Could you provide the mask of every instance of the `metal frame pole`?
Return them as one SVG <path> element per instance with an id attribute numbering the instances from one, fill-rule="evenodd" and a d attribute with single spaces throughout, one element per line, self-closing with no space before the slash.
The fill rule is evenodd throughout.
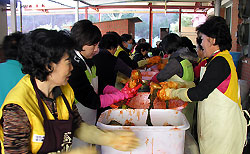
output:
<path id="1" fill-rule="evenodd" d="M 215 16 L 220 16 L 220 10 L 221 4 L 221 0 L 215 0 L 215 4 L 214 13 Z"/>
<path id="2" fill-rule="evenodd" d="M 149 20 L 150 18 L 149 23 L 149 42 L 152 47 L 153 32 L 153 19 L 152 6 L 151 8 L 152 4 L 153 3 L 149 3 Z"/>
<path id="3" fill-rule="evenodd" d="M 88 19 L 88 7 L 86 7 L 85 10 L 85 19 Z"/>
<path id="4" fill-rule="evenodd" d="M 23 30 L 22 17 L 22 4 L 21 0 L 19 0 L 19 6 L 20 20 L 20 32 L 24 31 Z"/>
<path id="5" fill-rule="evenodd" d="M 79 21 L 79 1 L 76 1 L 75 12 L 75 22 Z"/>
<path id="6" fill-rule="evenodd" d="M 11 15 L 11 32 L 13 33 L 17 31 L 17 27 L 16 14 L 16 5 L 17 7 L 16 2 L 18 1 L 14 0 L 10 0 Z"/>
<path id="7" fill-rule="evenodd" d="M 248 43 L 248 57 L 250 57 L 250 16 L 248 19 L 249 26 L 249 30 Z"/>
<path id="8" fill-rule="evenodd" d="M 181 22 L 182 10 L 183 9 L 179 8 L 179 34 L 181 34 Z"/>

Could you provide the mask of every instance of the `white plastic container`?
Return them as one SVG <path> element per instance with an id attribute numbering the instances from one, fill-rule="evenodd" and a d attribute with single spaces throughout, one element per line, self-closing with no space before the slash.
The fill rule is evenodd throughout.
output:
<path id="1" fill-rule="evenodd" d="M 100 118 L 98 119 L 97 126 L 102 129 L 107 130 L 128 130 L 133 131 L 140 140 L 140 146 L 136 149 L 130 152 L 122 152 L 106 146 L 102 146 L 101 149 L 102 154 L 183 154 L 184 152 L 185 132 L 190 126 L 185 116 L 180 112 L 176 110 L 166 109 L 152 109 L 150 110 L 152 126 L 147 126 L 146 121 L 147 116 L 148 112 L 147 109 L 110 109 L 112 110 L 107 110 L 101 114 Z M 135 124 L 135 126 L 123 126 L 107 125 L 111 120 L 115 120 L 120 123 L 124 125 L 126 121 L 131 122 Z M 170 123 L 173 126 L 165 126 Z"/>

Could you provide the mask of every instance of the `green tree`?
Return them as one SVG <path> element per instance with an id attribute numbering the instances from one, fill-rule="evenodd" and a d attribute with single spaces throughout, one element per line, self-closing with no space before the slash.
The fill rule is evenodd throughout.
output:
<path id="1" fill-rule="evenodd" d="M 105 21 L 116 20 L 121 19 L 130 18 L 134 16 L 134 13 L 105 13 L 107 14 L 102 14 L 101 19 L 101 21 Z"/>
<path id="2" fill-rule="evenodd" d="M 135 26 L 135 38 L 139 39 L 142 38 L 148 39 L 149 37 L 149 15 L 145 13 L 135 13 L 135 16 L 141 19 L 143 21 L 139 23 L 136 23 Z"/>
<path id="3" fill-rule="evenodd" d="M 191 14 L 182 14 L 181 21 L 181 26 L 184 27 L 192 27 L 192 21 L 193 15 Z M 175 23 L 171 24 L 170 29 L 172 32 L 179 32 L 179 21 L 178 19 Z"/>
<path id="4" fill-rule="evenodd" d="M 153 24 L 153 37 L 158 37 L 156 36 L 160 37 L 160 28 L 170 28 L 170 24 L 172 23 L 176 23 L 174 22 L 178 21 L 179 16 L 176 12 L 176 14 L 174 13 L 170 13 L 172 14 L 156 14 L 154 15 Z"/>
<path id="5" fill-rule="evenodd" d="M 89 14 L 88 16 L 88 20 L 92 21 L 94 23 L 99 21 L 98 14 Z"/>
<path id="6" fill-rule="evenodd" d="M 181 23 L 183 27 L 192 27 L 192 20 L 193 16 L 187 15 L 184 14 L 181 20 Z"/>

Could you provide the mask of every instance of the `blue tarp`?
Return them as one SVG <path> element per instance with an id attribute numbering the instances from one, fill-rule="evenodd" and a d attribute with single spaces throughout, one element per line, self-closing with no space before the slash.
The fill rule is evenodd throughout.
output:
<path id="1" fill-rule="evenodd" d="M 238 66 L 238 63 L 241 56 L 241 52 L 230 52 L 231 55 L 233 59 L 234 63 L 237 69 Z"/>

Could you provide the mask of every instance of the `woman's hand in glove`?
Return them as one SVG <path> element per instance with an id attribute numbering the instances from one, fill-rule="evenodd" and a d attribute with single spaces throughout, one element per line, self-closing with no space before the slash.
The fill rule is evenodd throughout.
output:
<path id="1" fill-rule="evenodd" d="M 102 109 L 103 108 L 109 106 L 114 103 L 116 103 L 120 101 L 128 98 L 127 94 L 125 94 L 121 92 L 118 90 L 118 91 L 113 93 L 107 94 L 109 93 L 102 95 L 100 95 L 100 100 Z"/>
<path id="2" fill-rule="evenodd" d="M 125 86 L 123 86 L 125 87 L 121 89 L 121 92 L 124 93 L 127 98 L 125 99 L 128 99 L 134 97 L 137 93 L 139 89 L 142 85 L 140 82 L 135 88 L 130 88 L 129 86 L 129 82 L 127 82 Z"/>
<path id="3" fill-rule="evenodd" d="M 157 92 L 157 97 L 161 99 L 162 100 L 166 101 L 167 100 L 173 99 L 172 95 L 172 91 L 175 89 L 165 88 L 163 88 Z"/>
<path id="4" fill-rule="evenodd" d="M 84 146 L 84 147 L 73 149 L 70 151 L 62 154 L 98 154 L 98 153 L 95 146 Z"/>
<path id="5" fill-rule="evenodd" d="M 113 131 L 111 132 L 106 132 L 105 136 L 106 138 L 106 145 L 109 146 L 113 147 L 115 149 L 122 151 L 131 151 L 139 146 L 139 140 L 135 135 L 133 132 L 123 131 Z"/>
<path id="6" fill-rule="evenodd" d="M 135 135 L 133 132 L 125 131 L 104 131 L 99 129 L 95 126 L 91 125 L 89 125 L 83 122 L 83 123 L 80 124 L 79 128 L 77 128 L 74 135 L 79 139 L 88 143 L 100 145 L 109 146 L 121 151 L 130 151 L 138 147 L 139 145 L 139 140 Z"/>
<path id="7" fill-rule="evenodd" d="M 120 92 L 121 91 L 113 86 L 109 85 L 108 85 L 104 88 L 103 93 L 104 94 L 111 94 L 116 92 Z"/>
<path id="8" fill-rule="evenodd" d="M 187 93 L 188 89 L 188 88 L 171 89 L 169 89 L 171 88 L 163 88 L 157 92 L 157 96 L 162 100 L 178 99 L 180 99 L 186 102 L 192 102 L 189 98 Z"/>

